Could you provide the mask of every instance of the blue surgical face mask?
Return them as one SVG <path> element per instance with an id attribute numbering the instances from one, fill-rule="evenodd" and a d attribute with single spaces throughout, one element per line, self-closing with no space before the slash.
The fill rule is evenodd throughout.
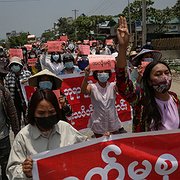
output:
<path id="1" fill-rule="evenodd" d="M 54 61 L 58 61 L 59 59 L 59 55 L 57 54 L 53 55 L 52 57 Z"/>
<path id="2" fill-rule="evenodd" d="M 31 54 L 30 57 L 31 58 L 35 58 L 37 56 L 35 54 Z"/>
<path id="3" fill-rule="evenodd" d="M 11 70 L 15 73 L 19 72 L 21 69 L 20 65 L 13 65 L 11 68 Z"/>
<path id="4" fill-rule="evenodd" d="M 42 89 L 47 89 L 51 90 L 52 88 L 52 82 L 48 81 L 40 81 L 39 84 L 39 88 Z"/>
<path id="5" fill-rule="evenodd" d="M 106 83 L 109 78 L 109 73 L 102 72 L 104 73 L 97 73 L 97 77 L 99 81 L 103 83 L 104 83 L 105 81 Z"/>
<path id="6" fill-rule="evenodd" d="M 74 67 L 74 64 L 71 60 L 70 62 L 65 62 L 64 65 L 65 68 L 70 69 Z"/>
<path id="7" fill-rule="evenodd" d="M 153 60 L 153 58 L 143 58 L 143 61 L 148 62 L 152 62 Z"/>
<path id="8" fill-rule="evenodd" d="M 24 50 L 22 51 L 25 56 L 26 52 L 26 51 Z"/>

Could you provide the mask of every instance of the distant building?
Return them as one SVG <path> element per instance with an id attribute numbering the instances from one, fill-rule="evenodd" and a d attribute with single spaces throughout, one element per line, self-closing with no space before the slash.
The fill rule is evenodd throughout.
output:
<path id="1" fill-rule="evenodd" d="M 16 36 L 20 33 L 17 33 L 14 29 L 13 31 L 6 33 L 6 37 L 9 38 L 14 37 L 12 36 Z"/>
<path id="2" fill-rule="evenodd" d="M 19 36 L 23 33 L 25 32 L 16 32 L 14 29 L 13 31 L 6 33 L 6 37 L 9 38 L 17 36 Z M 27 34 L 28 34 L 28 33 L 27 32 Z"/>
<path id="3" fill-rule="evenodd" d="M 118 17 L 114 17 L 111 21 L 105 21 L 101 23 L 100 23 L 96 26 L 98 26 L 98 34 L 104 34 L 108 36 L 114 36 L 116 35 L 116 31 L 115 26 L 117 25 L 118 21 Z"/>

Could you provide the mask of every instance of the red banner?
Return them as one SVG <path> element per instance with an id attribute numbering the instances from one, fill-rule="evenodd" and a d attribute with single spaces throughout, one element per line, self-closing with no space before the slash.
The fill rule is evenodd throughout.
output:
<path id="1" fill-rule="evenodd" d="M 81 93 L 81 84 L 84 77 L 84 75 L 79 75 L 76 77 L 67 78 L 68 76 L 69 75 L 60 76 L 63 80 L 61 91 L 65 94 L 67 98 L 69 103 L 71 106 L 73 111 L 72 116 L 68 117 L 69 123 L 78 130 L 82 129 L 87 128 L 88 121 L 92 112 L 93 112 L 93 107 L 91 103 L 90 97 Z M 117 95 L 116 103 L 116 107 L 120 118 L 122 122 L 129 121 L 131 120 L 131 109 L 129 104 L 119 95 Z M 32 95 L 33 88 L 29 88 L 28 86 L 25 87 L 27 98 L 27 100 L 29 100 L 31 95 Z M 94 79 L 91 75 L 89 78 L 89 83 L 93 83 Z M 110 79 L 112 80 L 115 78 L 113 77 Z M 73 75 L 74 77 L 73 73 L 71 76 Z"/>
<path id="2" fill-rule="evenodd" d="M 71 104 L 73 112 L 72 116 L 67 119 L 70 120 L 71 125 L 73 125 L 76 129 L 80 130 L 81 129 L 87 128 L 87 124 L 91 114 L 93 111 L 93 107 L 91 103 L 90 97 L 81 93 L 81 86 L 84 76 L 75 77 L 69 78 L 64 78 L 61 75 L 61 78 L 63 78 L 62 88 L 62 93 L 63 91 L 67 98 L 69 103 Z M 116 103 L 116 107 L 120 118 L 122 122 L 131 120 L 131 109 L 129 104 L 119 95 L 117 95 Z M 95 80 L 94 79 L 91 75 L 89 78 L 89 83 L 91 83 Z M 114 78 L 115 77 L 112 77 L 112 81 Z"/>
<path id="3" fill-rule="evenodd" d="M 164 131 L 121 135 L 112 135 L 109 139 L 105 139 L 104 137 L 77 144 L 59 148 L 48 152 L 37 155 L 33 158 L 34 163 L 33 166 L 33 179 L 40 180 L 49 180 L 62 179 L 71 180 L 69 179 L 78 180 L 116 180 L 114 179 L 124 180 L 135 179 L 140 180 L 144 179 L 151 180 L 176 180 L 180 179 L 180 144 L 179 146 L 180 138 L 180 130 L 175 131 Z"/>
<path id="4" fill-rule="evenodd" d="M 36 66 L 37 58 L 30 58 L 32 59 L 28 59 L 28 66 L 33 66 L 34 68 L 35 64 Z"/>

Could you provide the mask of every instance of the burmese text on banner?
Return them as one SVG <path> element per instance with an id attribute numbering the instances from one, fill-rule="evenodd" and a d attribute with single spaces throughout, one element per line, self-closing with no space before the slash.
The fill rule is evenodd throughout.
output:
<path id="1" fill-rule="evenodd" d="M 68 117 L 67 118 L 69 123 L 78 130 L 84 129 L 87 128 L 88 121 L 92 112 L 93 112 L 93 107 L 91 103 L 90 97 L 81 93 L 81 84 L 83 80 L 84 76 L 82 75 L 78 75 L 75 77 L 68 75 L 64 75 L 66 76 L 59 76 L 64 79 L 63 80 L 61 90 L 66 96 L 70 105 L 71 105 L 73 111 L 72 116 Z M 131 113 L 131 108 L 128 102 L 124 100 L 121 96 L 117 94 L 116 103 L 116 107 L 120 118 L 123 123 L 131 123 L 131 118 L 132 120 Z M 29 86 L 26 86 L 25 88 L 28 101 L 30 97 L 35 89 Z M 89 79 L 89 83 L 91 83 L 94 81 L 92 76 L 90 76 Z"/>
<path id="2" fill-rule="evenodd" d="M 38 154 L 33 157 L 33 179 L 40 180 L 50 180 L 60 179 L 71 180 L 69 179 L 78 180 L 99 180 L 118 179 L 122 180 L 137 179 L 158 180 L 167 179 L 171 180 L 180 179 L 180 144 L 179 146 L 180 138 L 180 130 L 174 131 L 164 131 L 145 133 L 140 133 L 132 134 L 132 133 L 121 135 L 114 135 L 107 139 L 104 137 L 69 146 L 56 149 L 51 151 Z"/>

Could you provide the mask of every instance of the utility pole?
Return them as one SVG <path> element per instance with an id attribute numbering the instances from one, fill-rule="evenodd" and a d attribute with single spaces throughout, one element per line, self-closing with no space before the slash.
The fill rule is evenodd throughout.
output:
<path id="1" fill-rule="evenodd" d="M 75 12 L 74 13 L 74 18 L 76 22 L 77 15 L 77 12 L 80 10 L 75 9 L 71 11 Z M 77 41 L 77 27 L 75 25 L 75 38 Z"/>
<path id="2" fill-rule="evenodd" d="M 131 21 L 131 15 L 130 8 L 130 4 L 129 0 L 128 1 L 128 12 L 129 20 L 129 24 L 130 36 L 132 34 Z"/>
<path id="3" fill-rule="evenodd" d="M 75 12 L 74 13 L 75 21 L 77 17 L 77 12 L 80 10 L 75 9 L 71 11 Z"/>
<path id="4" fill-rule="evenodd" d="M 142 46 L 146 44 L 146 37 L 147 33 L 146 24 L 146 0 L 142 0 Z"/>

